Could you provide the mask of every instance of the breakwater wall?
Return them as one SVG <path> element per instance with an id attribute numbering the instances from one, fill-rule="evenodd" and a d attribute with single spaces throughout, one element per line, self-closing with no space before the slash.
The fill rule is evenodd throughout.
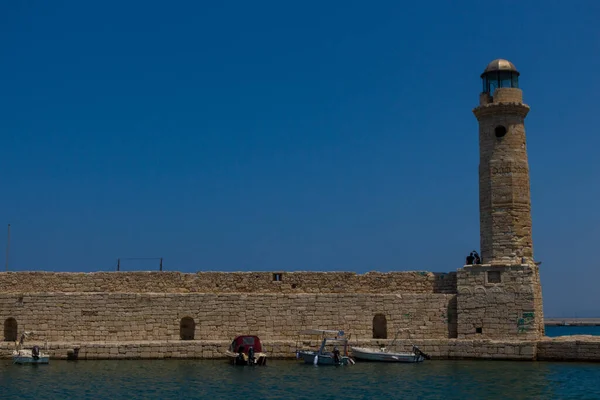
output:
<path id="1" fill-rule="evenodd" d="M 359 338 L 441 338 L 456 337 L 456 273 L 403 272 L 358 274 L 342 272 L 266 272 L 231 273 L 205 272 L 193 274 L 173 272 L 52 273 L 48 272 L 0 273 L 0 318 L 4 323 L 4 340 L 13 340 L 24 330 L 34 331 L 52 342 L 65 341 L 103 342 L 108 341 L 201 340 L 229 340 L 237 334 L 256 334 L 265 340 L 286 340 L 294 337 L 298 331 L 308 328 L 342 329 Z"/>
<path id="2" fill-rule="evenodd" d="M 544 322 L 546 326 L 600 326 L 600 318 L 545 318 Z"/>
<path id="3" fill-rule="evenodd" d="M 19 272 L 0 273 L 0 319 L 4 324 L 4 341 L 0 343 L 1 357 L 10 357 L 15 341 L 23 331 L 35 331 L 35 336 L 27 342 L 28 346 L 48 340 L 50 354 L 55 358 L 66 358 L 67 350 L 79 345 L 80 359 L 159 358 L 220 358 L 234 336 L 241 334 L 258 334 L 271 356 L 277 358 L 293 358 L 297 347 L 316 348 L 319 341 L 298 340 L 298 331 L 309 328 L 345 330 L 353 345 L 376 346 L 390 343 L 397 337 L 398 350 L 409 350 L 414 343 L 435 358 L 451 358 L 581 360 L 600 360 L 600 342 L 594 339 L 567 341 L 542 338 L 543 317 L 537 267 L 522 265 L 491 268 L 483 264 L 475 268 L 467 266 L 457 273 L 403 272 L 357 274 L 345 272 L 210 272 L 190 273 L 168 272 L 107 272 L 85 273 Z"/>
<path id="4" fill-rule="evenodd" d="M 548 338 L 531 341 L 466 340 L 458 339 L 434 339 L 398 340 L 390 349 L 398 351 L 411 351 L 413 343 L 433 359 L 467 359 L 541 361 L 583 361 L 596 362 L 600 361 L 600 338 L 588 336 Z M 54 359 L 66 359 L 68 351 L 75 347 L 79 348 L 78 360 L 114 359 L 225 359 L 224 352 L 230 344 L 229 340 L 215 340 L 213 341 L 146 341 L 124 342 L 61 342 L 49 343 L 47 353 Z M 293 359 L 297 349 L 316 349 L 320 342 L 315 340 L 297 339 L 299 340 L 263 341 L 263 347 L 270 359 Z M 382 345 L 390 346 L 393 340 L 350 340 L 350 346 L 378 347 Z M 14 344 L 4 342 L 0 344 L 0 358 L 9 358 Z M 36 344 L 43 348 L 44 342 L 31 341 L 31 345 Z"/>
<path id="5" fill-rule="evenodd" d="M 322 329 L 342 329 L 357 337 L 373 337 L 373 329 L 380 329 L 382 337 L 393 337 L 398 330 L 402 338 L 447 338 L 456 334 L 455 294 L 370 294 L 366 293 L 346 294 L 243 294 L 230 293 L 222 294 L 200 293 L 181 294 L 89 293 L 38 293 L 24 295 L 0 294 L 0 316 L 6 321 L 16 321 L 18 333 L 24 330 L 34 331 L 51 341 L 60 341 L 185 340 L 226 340 L 238 334 L 255 334 L 265 339 L 280 340 L 292 338 L 302 329 L 314 327 Z"/>

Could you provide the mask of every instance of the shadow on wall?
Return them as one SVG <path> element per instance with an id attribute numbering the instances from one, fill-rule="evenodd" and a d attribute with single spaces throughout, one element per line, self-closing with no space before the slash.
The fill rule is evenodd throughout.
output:
<path id="1" fill-rule="evenodd" d="M 434 293 L 447 294 L 457 294 L 457 276 L 456 272 L 450 272 L 448 273 L 434 273 L 433 290 Z"/>
<path id="2" fill-rule="evenodd" d="M 458 338 L 457 313 L 457 296 L 454 296 L 448 303 L 446 315 L 447 319 L 448 333 L 448 338 Z"/>

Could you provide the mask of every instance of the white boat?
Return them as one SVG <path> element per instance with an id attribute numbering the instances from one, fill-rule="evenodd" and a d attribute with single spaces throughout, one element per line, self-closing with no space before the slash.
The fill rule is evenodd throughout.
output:
<path id="1" fill-rule="evenodd" d="M 430 358 L 427 354 L 423 353 L 417 346 L 413 346 L 413 353 L 405 353 L 393 352 L 384 347 L 378 349 L 358 347 L 351 347 L 352 356 L 358 360 L 372 361 L 389 362 L 412 363 L 418 363 Z"/>
<path id="2" fill-rule="evenodd" d="M 12 355 L 13 363 L 18 364 L 49 364 L 49 355 L 43 352 L 38 346 L 34 346 L 30 349 L 26 349 L 22 348 L 22 347 L 26 338 L 28 338 L 35 333 L 26 331 L 22 334 L 20 339 Z M 47 341 L 45 346 L 47 349 Z"/>
<path id="3" fill-rule="evenodd" d="M 300 350 L 296 352 L 296 357 L 303 360 L 305 364 L 322 365 L 334 365 L 338 366 L 351 365 L 355 363 L 353 359 L 348 356 L 348 340 L 344 335 L 343 330 L 331 330 L 312 329 L 299 332 L 300 335 L 323 335 L 322 343 L 318 351 L 306 350 Z M 338 346 L 342 346 L 342 351 L 339 350 Z M 331 345 L 334 348 L 330 349 Z"/>

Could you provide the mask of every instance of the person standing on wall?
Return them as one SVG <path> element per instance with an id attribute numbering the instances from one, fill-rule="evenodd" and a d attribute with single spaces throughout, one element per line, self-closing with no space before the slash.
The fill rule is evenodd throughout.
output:
<path id="1" fill-rule="evenodd" d="M 475 258 L 472 251 L 466 258 L 466 265 L 472 265 L 474 261 Z"/>

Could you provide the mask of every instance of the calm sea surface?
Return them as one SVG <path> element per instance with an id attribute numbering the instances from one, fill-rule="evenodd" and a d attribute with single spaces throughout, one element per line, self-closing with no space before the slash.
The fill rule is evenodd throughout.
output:
<path id="1" fill-rule="evenodd" d="M 600 336 L 600 326 L 545 326 L 545 332 L 546 336 L 553 337 L 559 336 L 582 335 L 596 335 Z"/>
<path id="2" fill-rule="evenodd" d="M 0 399 L 222 399 L 226 398 L 261 399 L 600 399 L 600 364 L 586 363 L 513 362 L 507 361 L 428 361 L 418 364 L 394 364 L 360 363 L 347 367 L 317 367 L 286 360 L 271 360 L 266 367 L 232 367 L 222 360 L 168 360 L 80 361 L 76 362 L 52 361 L 49 365 L 31 366 L 12 365 L 10 360 L 0 360 Z"/>
<path id="3" fill-rule="evenodd" d="M 600 363 L 578 363 L 434 360 L 418 364 L 384 364 L 359 362 L 351 367 L 317 367 L 287 360 L 269 360 L 267 367 L 232 367 L 222 360 L 158 360 L 86 361 L 71 362 L 54 360 L 48 365 L 32 366 L 13 365 L 10 360 L 0 360 L 0 399 L 221 399 L 230 398 L 259 399 L 593 399 L 600 400 Z M 551 336 L 585 334 L 600 335 L 600 327 L 546 327 L 546 335 Z"/>

